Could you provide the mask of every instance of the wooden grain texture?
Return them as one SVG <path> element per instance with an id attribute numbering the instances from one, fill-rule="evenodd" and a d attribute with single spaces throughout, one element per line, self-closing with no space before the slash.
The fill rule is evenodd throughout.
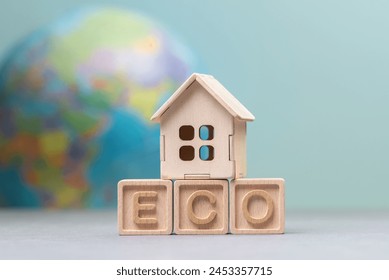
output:
<path id="1" fill-rule="evenodd" d="M 228 231 L 228 180 L 178 180 L 174 182 L 174 232 L 177 234 L 226 234 Z"/>
<path id="2" fill-rule="evenodd" d="M 253 121 L 255 117 L 219 82 L 213 76 L 194 73 L 177 90 L 157 111 L 153 116 L 151 120 L 160 122 L 161 128 L 160 148 L 161 154 L 161 178 L 174 180 L 187 179 L 218 179 L 243 178 L 246 174 L 246 121 Z M 204 140 L 200 138 L 200 127 L 210 127 L 212 131 L 212 138 Z M 199 156 L 201 147 L 212 151 L 211 160 L 205 160 Z M 190 127 L 192 131 L 191 136 L 180 137 L 180 131 Z"/>
<path id="3" fill-rule="evenodd" d="M 120 235 L 139 235 L 168 234 L 172 234 L 172 221 L 173 217 L 172 208 L 172 182 L 169 180 L 159 180 L 152 179 L 148 180 L 123 180 L 118 183 L 118 227 Z"/>
<path id="4" fill-rule="evenodd" d="M 220 82 L 210 75 L 195 73 L 193 73 L 173 94 L 154 114 L 151 118 L 152 121 L 160 122 L 162 117 L 165 112 L 169 110 L 172 105 L 183 95 L 187 94 L 186 90 L 190 87 L 191 84 L 195 82 L 200 83 L 215 100 L 224 107 L 225 110 L 235 118 L 246 121 L 253 121 L 255 118 L 252 113 L 233 96 Z"/>
<path id="5" fill-rule="evenodd" d="M 247 162 L 246 139 L 246 129 L 247 123 L 236 119 L 234 121 L 234 133 L 232 137 L 233 155 L 235 170 L 235 174 L 234 178 L 244 178 L 247 173 Z"/>
<path id="6" fill-rule="evenodd" d="M 166 179 L 186 179 L 192 176 L 208 176 L 209 179 L 216 179 L 233 178 L 235 175 L 235 161 L 231 161 L 229 155 L 229 135 L 233 135 L 233 129 L 234 119 L 199 83 L 195 82 L 186 89 L 187 93 L 179 98 L 166 112 L 163 116 L 161 122 L 161 134 L 164 140 L 164 161 L 161 161 L 161 178 Z M 213 140 L 202 140 L 199 134 L 200 126 L 209 125 L 214 128 Z M 214 159 L 207 161 L 200 159 L 200 147 L 211 145 L 214 149 Z M 182 126 L 192 126 L 194 130 L 194 135 L 192 140 L 182 140 L 179 136 L 179 131 Z M 180 158 L 180 148 L 184 146 L 191 146 L 194 150 L 194 159 L 185 161 Z"/>
<path id="7" fill-rule="evenodd" d="M 256 179 L 251 179 L 245 178 L 231 181 L 230 188 L 230 231 L 234 234 L 263 234 L 284 233 L 285 226 L 284 185 L 284 180 L 276 178 Z"/>

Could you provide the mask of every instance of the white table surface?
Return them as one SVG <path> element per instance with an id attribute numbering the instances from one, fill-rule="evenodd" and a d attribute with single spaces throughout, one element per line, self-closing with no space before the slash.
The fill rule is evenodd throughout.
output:
<path id="1" fill-rule="evenodd" d="M 0 209 L 0 259 L 389 259 L 389 211 L 365 212 L 342 212 L 288 211 L 286 219 L 286 233 L 282 235 L 250 235 L 186 236 L 173 235 L 167 236 L 118 236 L 116 212 L 112 210 L 96 211 L 53 211 L 31 210 L 12 210 Z"/>

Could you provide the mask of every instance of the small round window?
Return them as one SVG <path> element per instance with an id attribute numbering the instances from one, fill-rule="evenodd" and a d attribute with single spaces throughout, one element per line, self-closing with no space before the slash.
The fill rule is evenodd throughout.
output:
<path id="1" fill-rule="evenodd" d="M 204 145 L 200 147 L 199 154 L 200 159 L 204 161 L 210 161 L 214 159 L 214 150 L 213 146 L 205 145 Z"/>
<path id="2" fill-rule="evenodd" d="M 199 135 L 201 140 L 212 140 L 214 137 L 214 130 L 213 126 L 209 125 L 204 125 L 200 127 L 199 131 Z"/>

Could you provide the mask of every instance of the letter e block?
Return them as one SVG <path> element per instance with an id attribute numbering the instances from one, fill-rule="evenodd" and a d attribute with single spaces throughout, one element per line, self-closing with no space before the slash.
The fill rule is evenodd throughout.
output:
<path id="1" fill-rule="evenodd" d="M 119 235 L 162 234 L 172 234 L 172 182 L 169 180 L 123 180 L 118 183 L 118 219 Z"/>
<path id="2" fill-rule="evenodd" d="M 174 232 L 178 234 L 226 234 L 228 230 L 228 180 L 176 180 L 174 183 Z"/>
<path id="3" fill-rule="evenodd" d="M 284 179 L 236 179 L 231 182 L 230 191 L 230 227 L 231 233 L 238 234 L 261 234 L 284 233 L 285 223 L 284 196 Z"/>

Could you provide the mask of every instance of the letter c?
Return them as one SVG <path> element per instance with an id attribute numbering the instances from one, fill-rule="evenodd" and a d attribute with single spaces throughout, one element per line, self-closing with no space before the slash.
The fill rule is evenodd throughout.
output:
<path id="1" fill-rule="evenodd" d="M 205 225 L 213 221 L 215 218 L 217 214 L 215 210 L 212 210 L 207 217 L 203 218 L 196 216 L 193 210 L 193 203 L 195 199 L 202 196 L 208 198 L 209 201 L 211 205 L 217 204 L 216 203 L 216 199 L 215 195 L 211 192 L 206 190 L 198 190 L 190 195 L 187 202 L 187 211 L 189 219 L 195 224 L 198 225 Z"/>

